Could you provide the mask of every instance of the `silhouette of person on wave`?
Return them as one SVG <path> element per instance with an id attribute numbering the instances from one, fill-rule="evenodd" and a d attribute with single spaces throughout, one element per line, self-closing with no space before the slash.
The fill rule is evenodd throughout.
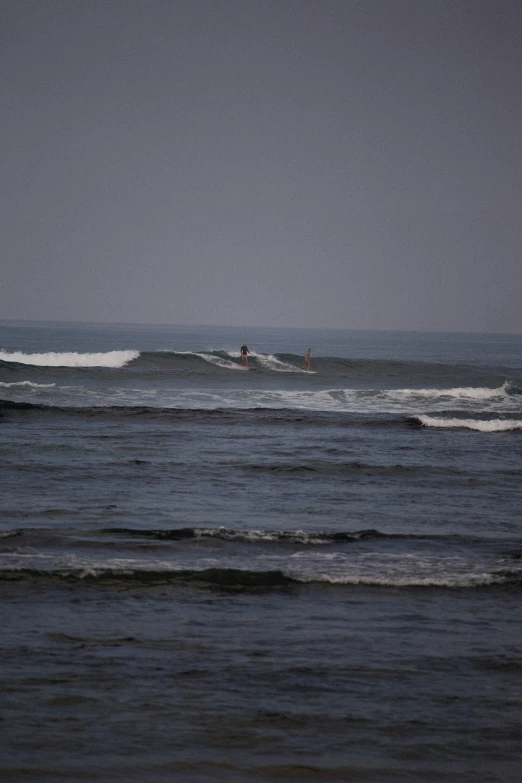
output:
<path id="1" fill-rule="evenodd" d="M 311 369 L 311 364 L 310 360 L 311 348 L 309 348 L 306 353 L 304 359 L 304 363 L 303 368 L 308 371 Z"/>
<path id="2" fill-rule="evenodd" d="M 249 367 L 248 358 L 249 351 L 247 346 L 248 345 L 244 344 L 241 347 L 241 362 L 242 366 Z"/>

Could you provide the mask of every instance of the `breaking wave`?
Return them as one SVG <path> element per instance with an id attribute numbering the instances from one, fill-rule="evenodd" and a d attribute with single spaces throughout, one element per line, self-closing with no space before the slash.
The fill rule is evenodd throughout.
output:
<path id="1" fill-rule="evenodd" d="M 46 384 L 42 384 L 36 383 L 29 381 L 21 381 L 17 382 L 0 382 L 0 387 L 5 388 L 24 387 L 37 389 L 48 388 L 52 388 L 57 385 L 54 383 Z"/>
<path id="2" fill-rule="evenodd" d="M 97 353 L 57 352 L 27 354 L 22 352 L 13 352 L 9 353 L 4 350 L 0 350 L 0 361 L 42 367 L 71 367 L 75 368 L 86 367 L 96 367 L 121 368 L 140 356 L 140 352 L 135 350 L 113 351 Z"/>
<path id="3" fill-rule="evenodd" d="M 406 397 L 421 397 L 433 399 L 445 398 L 454 399 L 484 401 L 502 398 L 511 393 L 511 386 L 509 381 L 505 381 L 502 386 L 497 388 L 477 387 L 462 387 L 442 389 L 401 389 L 388 392 L 389 396 Z"/>
<path id="4" fill-rule="evenodd" d="M 426 427 L 439 428 L 462 428 L 487 433 L 505 432 L 518 430 L 522 430 L 522 421 L 518 420 L 505 420 L 501 419 L 487 420 L 456 418 L 451 418 L 435 417 L 427 415 L 412 416 L 413 420 L 417 420 L 420 424 Z"/>

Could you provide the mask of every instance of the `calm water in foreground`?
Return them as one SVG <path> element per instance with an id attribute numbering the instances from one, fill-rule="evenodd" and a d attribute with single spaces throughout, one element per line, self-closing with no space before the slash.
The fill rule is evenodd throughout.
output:
<path id="1" fill-rule="evenodd" d="M 0 780 L 168 783 L 172 781 L 324 781 L 516 783 L 522 779 L 522 336 L 512 336 L 12 323 L 0 322 L 0 449 L 1 731 Z M 248 342 L 252 372 L 239 365 L 239 346 Z M 302 370 L 304 352 L 312 346 L 312 373 Z"/>

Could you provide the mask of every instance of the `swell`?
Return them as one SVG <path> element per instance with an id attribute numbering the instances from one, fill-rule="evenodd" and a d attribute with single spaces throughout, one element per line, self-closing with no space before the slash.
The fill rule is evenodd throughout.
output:
<path id="1" fill-rule="evenodd" d="M 239 351 L 222 348 L 185 351 L 168 350 L 144 351 L 133 349 L 93 352 L 55 352 L 29 353 L 0 350 L 0 368 L 11 372 L 24 370 L 60 371 L 66 375 L 84 369 L 113 371 L 122 369 L 134 376 L 150 372 L 224 374 L 235 373 L 244 369 L 241 365 Z M 418 361 L 396 361 L 388 359 L 356 359 L 334 356 L 312 356 L 312 374 L 351 378 L 360 383 L 384 382 L 392 384 L 401 383 L 406 379 L 414 386 L 433 386 L 455 388 L 501 386 L 506 377 L 512 376 L 512 368 L 492 368 Z M 252 352 L 249 356 L 249 364 L 265 374 L 293 373 L 308 375 L 303 368 L 303 355 L 291 353 L 272 353 Z M 513 393 L 522 394 L 522 380 L 513 382 Z"/>
<path id="2" fill-rule="evenodd" d="M 13 547 L 40 550 L 51 547 L 67 547 L 72 543 L 75 548 L 98 547 L 106 548 L 108 544 L 125 548 L 140 548 L 142 541 L 171 542 L 193 542 L 202 541 L 231 542 L 253 545 L 261 544 L 269 546 L 288 545 L 310 547 L 320 547 L 332 545 L 353 544 L 360 542 L 398 541 L 407 542 L 426 541 L 449 547 L 456 544 L 470 547 L 485 543 L 483 538 L 453 534 L 413 533 L 385 533 L 376 529 L 346 530 L 324 530 L 234 529 L 223 526 L 214 527 L 141 528 L 122 526 L 112 526 L 93 530 L 83 530 L 75 528 L 23 528 L 7 530 L 0 533 L 0 551 L 13 551 Z M 520 548 L 509 554 L 514 559 L 520 559 Z"/>
<path id="3" fill-rule="evenodd" d="M 363 540 L 395 537 L 372 529 L 357 531 L 327 531 L 311 532 L 297 531 L 235 530 L 222 527 L 218 528 L 190 528 L 160 529 L 136 529 L 121 527 L 113 527 L 104 529 L 105 533 L 129 537 L 165 540 L 216 539 L 226 541 L 239 541 L 247 543 L 286 543 L 312 545 L 339 543 L 348 543 Z"/>
<path id="4" fill-rule="evenodd" d="M 91 569 L 70 569 L 47 571 L 36 569 L 22 569 L 10 571 L 6 570 L 0 571 L 0 581 L 13 582 L 54 584 L 59 583 L 133 586 L 184 585 L 193 585 L 232 589 L 266 589 L 275 587 L 282 588 L 299 582 L 279 571 L 252 571 L 228 568 L 184 569 L 175 571 L 165 570 L 144 570 L 138 569 L 118 570 L 107 568 L 93 568 Z"/>
<path id="5" fill-rule="evenodd" d="M 114 526 L 102 529 L 100 533 L 118 537 L 151 539 L 162 541 L 177 541 L 201 539 L 211 539 L 258 544 L 286 544 L 312 546 L 387 540 L 394 541 L 433 541 L 451 544 L 455 543 L 474 544 L 483 542 L 482 538 L 450 534 L 385 533 L 375 529 L 350 530 L 338 531 L 267 530 L 259 529 L 250 530 L 221 527 L 190 527 L 155 529 Z"/>
<path id="6" fill-rule="evenodd" d="M 196 403 L 186 407 L 161 407 L 141 405 L 115 405 L 101 404 L 92 406 L 55 405 L 44 403 L 0 399 L 0 419 L 15 416 L 35 415 L 45 417 L 76 417 L 94 420 L 122 420 L 139 419 L 169 423 L 178 422 L 211 423 L 243 423 L 252 422 L 258 424 L 284 423 L 298 425 L 331 426 L 333 422 L 337 428 L 350 427 L 407 427 L 433 429 L 465 429 L 485 433 L 522 432 L 522 420 L 513 418 L 508 414 L 493 414 L 482 411 L 475 413 L 470 411 L 448 410 L 437 411 L 436 415 L 429 413 L 412 415 L 404 412 L 368 411 L 327 410 L 320 408 L 293 406 L 290 400 L 281 403 L 280 407 L 226 405 L 206 408 L 198 407 Z M 266 466 L 254 465 L 250 469 L 261 471 L 266 470 L 279 471 L 300 470 L 299 466 L 278 465 Z M 314 470 L 308 466 L 301 470 Z"/>
<path id="7" fill-rule="evenodd" d="M 521 589 L 522 577 L 519 571 L 503 571 L 480 580 L 432 578 L 424 579 L 415 579 L 372 576 L 368 577 L 358 576 L 340 578 L 318 577 L 291 577 L 279 570 L 254 570 L 216 567 L 216 568 L 170 570 L 93 568 L 50 570 L 32 569 L 0 570 L 0 582 L 22 584 L 27 586 L 58 585 L 62 584 L 129 588 L 167 586 L 190 586 L 209 589 L 255 591 L 294 588 L 306 586 L 325 586 L 341 588 L 355 588 L 359 587 L 416 589 L 421 588 L 470 589 L 507 587 Z"/>
<path id="8" fill-rule="evenodd" d="M 373 415 L 323 410 L 294 408 L 290 405 L 276 408 L 259 406 L 245 407 L 214 407 L 210 408 L 190 407 L 158 407 L 142 405 L 101 405 L 89 406 L 55 405 L 5 399 L 0 399 L 0 417 L 34 415 L 45 417 L 74 417 L 104 420 L 137 419 L 171 422 L 177 421 L 188 422 L 240 422 L 255 421 L 256 424 L 285 423 L 324 425 L 329 427 L 333 422 L 337 427 L 350 426 L 410 426 L 415 423 L 410 418 L 377 413 Z"/>
<path id="9" fill-rule="evenodd" d="M 512 369 L 496 367 L 493 372 L 486 368 L 472 366 L 414 361 L 400 361 L 385 359 L 358 359 L 335 356 L 312 356 L 312 374 L 354 378 L 361 382 L 401 382 L 407 379 L 416 386 L 423 384 L 445 387 L 455 386 L 464 389 L 475 386 L 494 387 L 502 386 L 506 377 L 512 376 Z M 134 372 L 142 369 L 187 370 L 226 374 L 230 371 L 242 370 L 239 351 L 224 348 L 192 351 L 142 351 L 127 367 Z M 249 364 L 264 373 L 295 373 L 307 375 L 303 367 L 303 355 L 291 353 L 272 353 L 252 352 L 249 356 Z M 522 394 L 522 383 L 514 382 L 516 393 Z"/>
<path id="10" fill-rule="evenodd" d="M 366 463 L 355 460 L 344 462 L 334 461 L 316 460 L 307 464 L 290 462 L 284 463 L 238 464 L 237 469 L 256 474 L 266 475 L 277 474 L 299 475 L 304 477 L 316 475 L 325 476 L 354 476 L 391 477 L 396 476 L 400 477 L 407 476 L 411 477 L 427 475 L 452 478 L 464 473 L 453 467 L 436 467 L 432 465 L 422 465 L 418 464 L 412 465 L 398 463 L 392 464 L 374 464 Z M 469 472 L 464 474 L 468 476 Z"/>
<path id="11" fill-rule="evenodd" d="M 467 588 L 522 585 L 520 539 L 497 540 L 454 534 L 383 533 L 374 529 L 331 531 L 237 530 L 226 528 L 189 527 L 165 529 L 136 529 L 125 527 L 110 527 L 99 530 L 59 530 L 34 528 L 11 531 L 1 542 L 3 567 L 0 571 L 0 581 L 27 584 L 60 584 L 138 587 L 169 585 L 189 585 L 208 588 L 254 590 L 313 585 L 344 587 L 366 586 L 400 588 Z"/>

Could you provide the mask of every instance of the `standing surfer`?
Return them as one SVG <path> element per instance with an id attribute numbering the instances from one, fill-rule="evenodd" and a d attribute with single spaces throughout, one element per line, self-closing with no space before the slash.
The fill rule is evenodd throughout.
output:
<path id="1" fill-rule="evenodd" d="M 308 371 L 310 370 L 311 366 L 310 360 L 311 348 L 309 348 L 306 353 L 304 359 L 304 363 L 303 368 Z"/>
<path id="2" fill-rule="evenodd" d="M 248 348 L 246 344 L 241 345 L 241 364 L 246 367 L 248 368 L 249 367 L 248 360 L 248 356 L 249 352 Z"/>

